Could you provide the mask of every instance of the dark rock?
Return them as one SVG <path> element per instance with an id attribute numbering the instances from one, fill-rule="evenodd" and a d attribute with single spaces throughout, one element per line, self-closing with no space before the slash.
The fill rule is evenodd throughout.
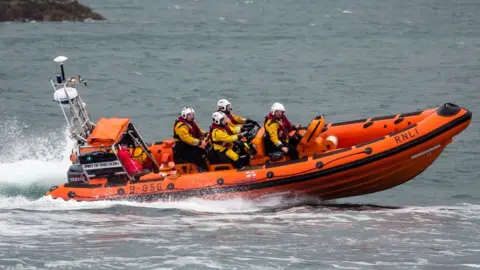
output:
<path id="1" fill-rule="evenodd" d="M 98 20 L 106 20 L 103 16 L 93 11 L 88 7 L 79 3 L 77 0 L 0 0 L 0 21 L 83 21 L 87 19 Z"/>

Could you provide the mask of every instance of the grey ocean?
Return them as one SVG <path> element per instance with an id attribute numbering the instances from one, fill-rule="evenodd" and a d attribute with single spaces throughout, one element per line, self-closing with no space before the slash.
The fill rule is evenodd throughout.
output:
<path id="1" fill-rule="evenodd" d="M 480 2 L 473 0 L 424 0 L 295 1 L 131 0 L 83 1 L 109 20 L 105 22 L 0 23 L 0 269 L 471 269 L 480 268 L 480 175 L 479 171 L 480 59 Z M 81 92 L 94 120 L 104 117 L 130 117 L 148 142 L 172 137 L 172 124 L 183 106 L 194 106 L 199 124 L 207 129 L 217 100 L 227 96 L 238 114 L 261 121 L 275 100 L 284 103 L 291 121 L 305 125 L 313 116 L 324 114 L 328 122 L 343 121 L 407 112 L 438 106 L 450 101 L 474 112 L 471 125 L 450 144 L 435 163 L 412 181 L 384 192 L 329 202 L 272 200 L 253 202 L 238 200 L 212 202 L 195 199 L 168 203 L 93 202 L 89 203 L 55 201 L 42 195 L 50 186 L 65 182 L 70 146 L 61 110 L 52 100 L 53 93 L 48 79 L 57 75 L 53 58 L 59 55 L 69 56 L 66 66 L 67 75 L 81 75 L 91 84 Z"/>

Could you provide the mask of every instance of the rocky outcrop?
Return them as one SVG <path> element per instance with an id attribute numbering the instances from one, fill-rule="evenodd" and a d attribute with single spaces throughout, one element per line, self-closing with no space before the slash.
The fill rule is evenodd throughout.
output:
<path id="1" fill-rule="evenodd" d="M 88 7 L 79 3 L 77 0 L 0 0 L 0 21 L 83 21 L 87 19 L 98 20 L 106 20 L 103 16 L 93 11 Z"/>

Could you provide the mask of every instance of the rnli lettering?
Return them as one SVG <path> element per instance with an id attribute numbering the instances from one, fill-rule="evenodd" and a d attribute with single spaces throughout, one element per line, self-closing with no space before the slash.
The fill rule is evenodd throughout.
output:
<path id="1" fill-rule="evenodd" d="M 409 130 L 399 134 L 399 135 L 394 136 L 395 141 L 398 145 L 399 144 L 414 138 L 418 136 L 419 134 L 419 132 L 416 127 L 414 130 Z"/>

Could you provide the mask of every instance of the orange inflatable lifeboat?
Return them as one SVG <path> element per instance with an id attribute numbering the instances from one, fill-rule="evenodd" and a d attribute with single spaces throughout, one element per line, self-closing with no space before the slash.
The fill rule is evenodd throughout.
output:
<path id="1" fill-rule="evenodd" d="M 281 154 L 266 156 L 263 148 L 264 128 L 258 126 L 250 131 L 245 142 L 245 149 L 252 157 L 250 166 L 235 170 L 231 164 L 208 164 L 208 172 L 197 173 L 193 164 L 178 162 L 173 164 L 173 139 L 146 144 L 130 121 L 124 118 L 103 118 L 98 121 L 85 143 L 77 145 L 72 154 L 72 164 L 68 173 L 68 183 L 53 187 L 45 194 L 55 198 L 82 201 L 107 200 L 166 200 L 196 197 L 207 199 L 220 199 L 237 197 L 255 199 L 273 196 L 293 196 L 308 195 L 327 200 L 372 193 L 392 188 L 413 178 L 427 168 L 440 154 L 456 135 L 463 131 L 471 122 L 472 112 L 453 104 L 447 103 L 440 107 L 414 112 L 383 116 L 338 123 L 325 123 L 323 116 L 315 117 L 306 128 L 297 131 L 303 136 L 297 148 L 301 159 L 291 160 Z M 125 145 L 144 170 L 134 175 L 129 175 L 117 155 L 118 145 Z"/>

